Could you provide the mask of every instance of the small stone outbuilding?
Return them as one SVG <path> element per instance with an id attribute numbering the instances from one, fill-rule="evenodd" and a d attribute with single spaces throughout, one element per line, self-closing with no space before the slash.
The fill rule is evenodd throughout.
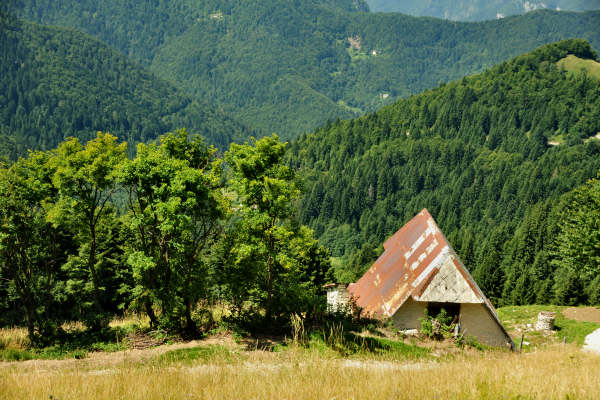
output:
<path id="1" fill-rule="evenodd" d="M 495 310 L 491 303 L 485 296 L 448 242 L 428 211 L 424 209 L 384 243 L 384 252 L 358 281 L 348 286 L 348 294 L 364 316 L 382 319 L 391 318 L 396 328 L 403 330 L 419 329 L 426 309 L 431 316 L 443 308 L 459 322 L 460 330 L 463 335 L 473 337 L 482 343 L 494 346 L 509 346 L 514 349 L 514 344 L 501 323 Z"/>
<path id="2" fill-rule="evenodd" d="M 323 286 L 325 287 L 327 294 L 327 312 L 331 313 L 344 312 L 348 312 L 349 302 L 348 293 L 346 284 L 337 283 L 331 283 Z"/>

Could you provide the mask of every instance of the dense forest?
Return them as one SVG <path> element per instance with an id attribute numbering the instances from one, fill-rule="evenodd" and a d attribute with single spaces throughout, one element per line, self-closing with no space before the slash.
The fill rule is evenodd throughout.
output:
<path id="1" fill-rule="evenodd" d="M 229 311 L 224 321 L 244 330 L 288 328 L 294 312 L 309 320 L 324 315 L 323 283 L 355 281 L 381 253 L 380 243 L 426 206 L 489 298 L 497 305 L 540 303 L 600 304 L 600 85 L 598 56 L 594 48 L 600 48 L 600 11 L 574 12 L 538 11 L 494 21 L 466 23 L 371 12 L 363 0 L 215 0 L 73 1 L 11 0 L 0 5 L 0 325 L 26 325 L 33 344 L 46 345 L 61 334 L 63 321 L 81 321 L 92 331 L 103 331 L 113 317 L 129 312 L 146 313 L 152 327 L 194 336 L 212 326 L 205 309 L 217 302 Z"/>
<path id="2" fill-rule="evenodd" d="M 82 321 L 91 332 L 103 332 L 111 319 L 130 311 L 147 314 L 151 327 L 192 337 L 213 327 L 207 308 L 217 304 L 230 310 L 222 322 L 246 331 L 289 329 L 291 315 L 300 314 L 308 320 L 320 318 L 325 310 L 323 284 L 333 280 L 352 282 L 378 257 L 380 243 L 421 209 L 427 206 L 482 288 L 495 304 L 554 303 L 561 304 L 597 304 L 600 300 L 600 248 L 597 241 L 600 210 L 600 141 L 594 138 L 600 131 L 600 81 L 574 65 L 595 68 L 598 56 L 587 41 L 574 39 L 547 45 L 487 71 L 414 96 L 357 119 L 331 122 L 287 146 L 275 135 L 231 146 L 221 154 L 201 137 L 180 129 L 148 143 L 139 143 L 134 156 L 128 156 L 127 144 L 111 134 L 99 132 L 86 143 L 71 136 L 52 149 L 32 152 L 0 167 L 0 325 L 26 325 L 32 344 L 48 345 L 63 334 L 63 321 Z"/>
<path id="3" fill-rule="evenodd" d="M 230 311 L 229 321 L 245 329 L 261 327 L 272 332 L 288 322 L 292 312 L 310 316 L 323 311 L 322 292 L 329 268 L 329 253 L 312 237 L 312 232 L 295 220 L 295 205 L 300 194 L 294 171 L 282 163 L 286 147 L 273 135 L 241 145 L 233 144 L 222 158 L 198 136 L 182 130 L 162 136 L 159 142 L 139 144 L 135 158 L 127 158 L 126 145 L 110 134 L 101 133 L 85 144 L 74 138 L 67 139 L 54 150 L 33 152 L 9 166 L 0 169 L 0 325 L 25 325 L 33 344 L 49 344 L 59 335 L 63 321 L 82 321 L 91 331 L 101 331 L 113 317 L 129 310 L 147 314 L 152 327 L 195 336 L 212 324 L 204 319 L 204 305 L 222 302 Z"/>
<path id="4" fill-rule="evenodd" d="M 484 69 L 543 44 L 573 37 L 587 38 L 596 48 L 600 48 L 600 12 L 574 13 L 544 11 L 482 23 L 462 23 L 394 14 L 369 14 L 364 3 L 347 0 L 314 1 L 268 0 L 235 1 L 215 0 L 204 1 L 184 0 L 169 1 L 61 0 L 54 1 L 14 0 L 11 8 L 18 16 L 40 23 L 67 26 L 84 31 L 107 43 L 148 68 L 159 76 L 177 84 L 195 98 L 207 100 L 261 134 L 279 133 L 282 138 L 289 139 L 336 118 L 348 118 L 376 110 L 398 99 Z"/>
<path id="5" fill-rule="evenodd" d="M 97 131 L 108 130 L 133 144 L 155 139 L 162 134 L 177 127 L 186 126 L 207 138 L 210 143 L 226 148 L 230 142 L 248 137 L 251 133 L 247 128 L 203 101 L 195 100 L 171 84 L 155 76 L 97 40 L 70 29 L 47 27 L 19 20 L 6 14 L 0 14 L 0 129 L 1 157 L 14 161 L 17 156 L 26 154 L 28 149 L 51 149 L 70 135 L 85 141 L 95 137 Z"/>
<path id="6" fill-rule="evenodd" d="M 597 235 L 590 233 L 598 222 L 597 181 L 589 181 L 600 172 L 600 141 L 592 138 L 600 132 L 600 80 L 590 77 L 585 70 L 567 70 L 558 65 L 567 55 L 591 62 L 598 56 L 585 40 L 569 40 L 549 45 L 501 64 L 482 74 L 469 77 L 420 94 L 358 119 L 330 123 L 292 144 L 287 162 L 304 176 L 306 190 L 300 209 L 300 220 L 314 229 L 321 242 L 337 257 L 335 275 L 338 280 L 349 282 L 360 276 L 380 252 L 380 244 L 423 208 L 428 208 L 486 294 L 497 304 L 556 303 L 560 304 L 595 303 L 599 301 L 599 268 Z M 579 231 L 574 221 L 584 219 L 588 231 Z"/>
<path id="7" fill-rule="evenodd" d="M 451 2 L 444 0 L 367 0 L 368 4 L 372 12 L 398 12 L 418 16 L 428 16 L 453 20 L 466 21 L 472 21 L 489 20 L 532 11 L 540 9 L 546 9 L 570 11 L 600 10 L 600 0 L 474 0 L 464 0 Z"/>

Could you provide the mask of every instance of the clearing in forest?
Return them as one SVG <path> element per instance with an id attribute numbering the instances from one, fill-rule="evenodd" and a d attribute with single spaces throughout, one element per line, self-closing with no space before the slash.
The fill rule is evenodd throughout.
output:
<path id="1" fill-rule="evenodd" d="M 581 73 L 582 70 L 586 72 L 588 75 L 600 80 L 600 63 L 596 61 L 592 60 L 585 60 L 573 55 L 569 55 L 562 59 L 557 62 L 558 66 L 563 68 L 568 71 L 574 73 Z"/>

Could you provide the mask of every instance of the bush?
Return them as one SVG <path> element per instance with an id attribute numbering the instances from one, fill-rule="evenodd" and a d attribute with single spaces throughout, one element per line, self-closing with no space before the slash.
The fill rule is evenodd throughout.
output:
<path id="1" fill-rule="evenodd" d="M 424 317 L 420 319 L 421 323 L 421 333 L 426 336 L 433 339 L 439 340 L 453 337 L 456 324 L 452 322 L 452 316 L 448 315 L 446 311 L 443 308 L 438 315 L 434 317 L 429 315 L 426 309 Z"/>

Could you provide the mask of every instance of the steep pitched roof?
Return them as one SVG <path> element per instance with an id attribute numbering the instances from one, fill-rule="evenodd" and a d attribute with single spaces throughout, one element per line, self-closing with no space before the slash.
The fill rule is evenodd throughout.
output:
<path id="1" fill-rule="evenodd" d="M 410 296 L 417 301 L 435 301 L 465 303 L 483 303 L 493 318 L 506 334 L 493 307 L 476 283 L 443 234 L 428 211 L 424 209 L 384 243 L 384 252 L 358 281 L 348 287 L 349 294 L 366 315 L 379 318 L 393 316 Z"/>

